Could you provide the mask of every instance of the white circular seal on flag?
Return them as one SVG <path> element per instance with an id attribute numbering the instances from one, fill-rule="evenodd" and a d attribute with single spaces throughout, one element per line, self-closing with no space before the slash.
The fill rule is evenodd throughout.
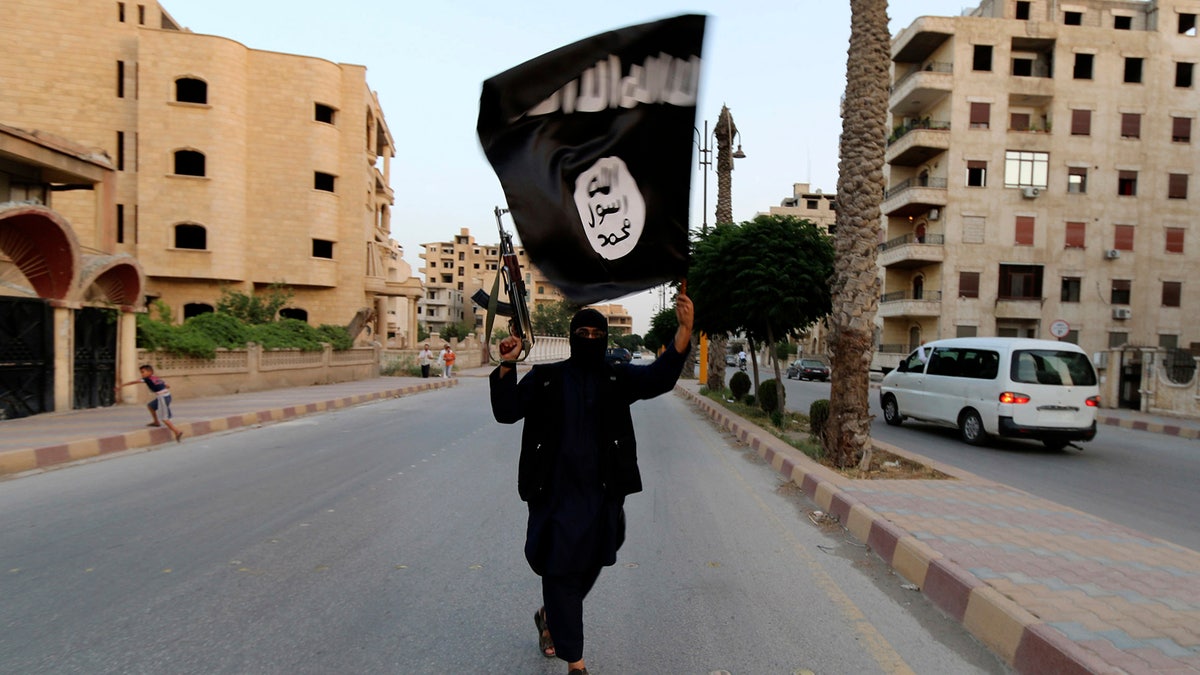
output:
<path id="1" fill-rule="evenodd" d="M 618 259 L 630 253 L 636 245 L 644 229 L 646 214 L 645 201 L 634 178 L 622 158 L 610 156 L 602 158 L 578 176 L 575 185 L 574 198 L 580 217 L 585 236 L 595 251 L 605 259 L 612 260 Z"/>

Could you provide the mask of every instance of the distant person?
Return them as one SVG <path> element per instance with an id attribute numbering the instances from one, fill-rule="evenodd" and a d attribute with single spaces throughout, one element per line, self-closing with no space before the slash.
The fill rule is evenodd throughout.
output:
<path id="1" fill-rule="evenodd" d="M 518 494 L 529 505 L 525 555 L 532 570 L 541 577 L 543 606 L 534 613 L 541 655 L 567 661 L 569 675 L 588 675 L 584 661 L 583 602 L 604 567 L 613 565 L 625 537 L 624 501 L 627 495 L 642 491 L 630 405 L 671 391 L 680 375 L 692 334 L 693 306 L 688 296 L 680 294 L 675 302 L 679 328 L 658 359 L 646 366 L 605 362 L 608 320 L 594 309 L 582 309 L 572 318 L 569 335 L 570 355 L 566 361 L 536 365 L 518 382 L 515 360 L 523 350 L 521 340 L 510 335 L 498 344 L 502 362 L 490 375 L 490 398 L 494 417 L 499 423 L 511 424 L 524 419 L 518 468 Z"/>
<path id="2" fill-rule="evenodd" d="M 418 360 L 421 370 L 421 378 L 427 378 L 430 376 L 430 368 L 435 358 L 433 353 L 430 348 L 430 346 L 427 342 L 419 353 Z"/>
<path id="3" fill-rule="evenodd" d="M 456 359 L 456 355 L 447 342 L 439 358 L 443 365 L 443 378 L 451 378 L 453 375 L 453 367 Z"/>
<path id="4" fill-rule="evenodd" d="M 159 427 L 165 424 L 173 433 L 176 441 L 180 442 L 184 432 L 178 428 L 172 423 L 173 414 L 171 409 L 172 395 L 165 381 L 154 374 L 152 365 L 146 364 L 139 367 L 142 378 L 118 385 L 117 391 L 124 387 L 141 383 L 145 383 L 155 397 L 146 404 L 152 416 L 152 422 L 146 425 L 152 427 Z"/>

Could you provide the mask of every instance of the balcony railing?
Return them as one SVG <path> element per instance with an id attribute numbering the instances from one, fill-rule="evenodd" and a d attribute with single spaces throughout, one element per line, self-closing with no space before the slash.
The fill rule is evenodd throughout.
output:
<path id="1" fill-rule="evenodd" d="M 914 244 L 934 245 L 939 246 L 944 245 L 944 235 L 936 234 L 927 234 L 918 238 L 914 233 L 909 233 L 892 239 L 879 245 L 879 251 L 883 252 L 893 248 L 909 244 Z"/>
<path id="2" fill-rule="evenodd" d="M 912 290 L 904 290 L 883 294 L 881 297 L 881 303 L 895 302 L 909 300 L 933 302 L 940 302 L 942 299 L 942 291 L 923 291 L 919 296 L 915 296 Z"/>
<path id="3" fill-rule="evenodd" d="M 894 128 L 891 136 L 888 141 L 889 146 L 897 141 L 913 130 L 928 130 L 949 131 L 952 124 L 948 121 L 923 119 L 909 122 Z"/>
<path id="4" fill-rule="evenodd" d="M 892 186 L 885 191 L 884 200 L 889 199 L 911 188 L 921 187 L 946 190 L 948 186 L 948 182 L 946 178 L 911 178 L 900 182 Z"/>
<path id="5" fill-rule="evenodd" d="M 913 69 L 896 80 L 891 87 L 891 91 L 895 91 L 901 84 L 911 77 L 919 73 L 924 72 L 953 73 L 953 62 L 930 62 L 918 68 Z"/>

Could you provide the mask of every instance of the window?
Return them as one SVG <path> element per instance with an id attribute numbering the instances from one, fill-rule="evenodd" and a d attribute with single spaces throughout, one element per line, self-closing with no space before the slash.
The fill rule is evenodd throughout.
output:
<path id="1" fill-rule="evenodd" d="M 118 60 L 117 63 L 117 98 L 125 98 L 125 65 L 124 61 Z"/>
<path id="2" fill-rule="evenodd" d="M 124 238 L 125 220 L 124 204 L 116 204 L 116 243 L 124 243 L 125 237 Z"/>
<path id="3" fill-rule="evenodd" d="M 978 298 L 979 294 L 980 272 L 959 272 L 959 288 L 958 297 L 963 298 Z"/>
<path id="4" fill-rule="evenodd" d="M 1014 57 L 1012 60 L 1012 76 L 1024 76 L 1028 77 L 1033 75 L 1033 59 L 1025 57 Z"/>
<path id="5" fill-rule="evenodd" d="M 212 305 L 204 303 L 186 303 L 183 308 L 183 317 L 185 321 L 193 317 L 214 312 L 214 308 Z"/>
<path id="6" fill-rule="evenodd" d="M 125 168 L 125 134 L 121 131 L 117 131 L 116 148 L 116 169 L 122 172 Z"/>
<path id="7" fill-rule="evenodd" d="M 1078 221 L 1066 221 L 1065 238 L 1065 248 L 1085 248 L 1086 234 L 1086 222 Z"/>
<path id="8" fill-rule="evenodd" d="M 990 124 L 990 103 L 982 102 L 971 102 L 970 107 L 970 128 L 988 129 Z"/>
<path id="9" fill-rule="evenodd" d="M 1034 217 L 1028 216 L 1016 216 L 1014 245 L 1019 246 L 1030 246 L 1034 245 L 1034 239 L 1035 221 Z"/>
<path id="10" fill-rule="evenodd" d="M 1197 15 L 1193 13 L 1179 13 L 1177 33 L 1180 34 L 1195 37 L 1197 33 Z"/>
<path id="11" fill-rule="evenodd" d="M 313 238 L 312 243 L 312 257 L 318 258 L 333 259 L 333 254 L 334 242 L 327 240 Z"/>
<path id="12" fill-rule="evenodd" d="M 1137 192 L 1137 171 L 1122 170 L 1118 172 L 1118 195 L 1123 196 L 1136 196 Z"/>
<path id="13" fill-rule="evenodd" d="M 1130 304 L 1131 292 L 1131 280 L 1125 280 L 1113 279 L 1111 285 L 1111 296 L 1110 300 L 1111 304 L 1126 305 Z"/>
<path id="14" fill-rule="evenodd" d="M 191 78 L 180 78 L 175 81 L 176 89 L 176 94 L 175 98 L 176 102 L 203 104 L 207 104 L 207 83 L 202 80 Z"/>
<path id="15" fill-rule="evenodd" d="M 1027 113 L 1015 113 L 1010 113 L 1010 130 L 1021 131 L 1029 131 L 1031 128 L 1031 115 Z"/>
<path id="16" fill-rule="evenodd" d="M 124 23 L 126 19 L 125 10 L 125 2 L 117 2 L 118 10 L 118 18 L 119 22 Z"/>
<path id="17" fill-rule="evenodd" d="M 335 176 L 321 172 L 314 172 L 314 189 L 329 192 L 335 192 Z"/>
<path id="18" fill-rule="evenodd" d="M 1185 228 L 1166 228 L 1165 233 L 1166 237 L 1165 248 L 1165 253 L 1177 253 L 1181 254 L 1184 252 Z"/>
<path id="19" fill-rule="evenodd" d="M 967 176 L 966 185 L 974 187 L 985 187 L 987 175 L 987 161 L 967 160 Z"/>
<path id="20" fill-rule="evenodd" d="M 1109 349 L 1118 348 L 1123 346 L 1128 343 L 1128 332 L 1109 332 Z"/>
<path id="21" fill-rule="evenodd" d="M 1114 226 L 1114 248 L 1118 250 L 1129 251 L 1134 251 L 1134 237 L 1135 231 L 1133 225 L 1119 224 Z"/>
<path id="22" fill-rule="evenodd" d="M 973 68 L 974 71 L 992 71 L 992 57 L 993 47 L 990 45 L 974 45 Z"/>
<path id="23" fill-rule="evenodd" d="M 1181 298 L 1182 282 L 1174 281 L 1164 281 L 1162 284 L 1162 307 L 1181 307 Z"/>
<path id="24" fill-rule="evenodd" d="M 1063 277 L 1062 281 L 1060 301 L 1066 303 L 1076 303 L 1080 302 L 1081 295 L 1082 281 L 1081 277 Z"/>
<path id="25" fill-rule="evenodd" d="M 1030 17 L 1030 12 L 1031 2 L 1027 0 L 1018 0 L 1016 3 L 1016 7 L 1015 18 L 1019 20 L 1028 20 Z"/>
<path id="26" fill-rule="evenodd" d="M 1190 143 L 1190 137 L 1192 122 L 1191 117 L 1172 117 L 1172 142 Z"/>
<path id="27" fill-rule="evenodd" d="M 1091 110 L 1082 110 L 1076 109 L 1071 111 L 1072 115 L 1071 128 L 1071 135 L 1084 136 L 1090 135 Z"/>
<path id="28" fill-rule="evenodd" d="M 334 125 L 335 109 L 330 106 L 316 102 L 315 107 L 315 121 Z"/>
<path id="29" fill-rule="evenodd" d="M 819 208 L 818 201 L 813 199 L 808 199 L 810 200 L 806 200 L 806 208 L 810 210 L 816 210 Z"/>
<path id="30" fill-rule="evenodd" d="M 1041 299 L 1042 291 L 1042 279 L 1043 267 L 1038 265 L 1012 265 L 1000 264 L 999 269 L 999 285 L 998 294 L 1000 299 Z"/>
<path id="31" fill-rule="evenodd" d="M 1188 174 L 1172 173 L 1168 175 L 1168 199 L 1187 199 L 1188 185 Z"/>
<path id="32" fill-rule="evenodd" d="M 1047 187 L 1047 182 L 1049 155 L 1043 152 L 1015 151 L 1006 151 L 1005 182 L 1005 187 Z"/>
<path id="33" fill-rule="evenodd" d="M 1132 17 L 1126 16 L 1114 16 L 1114 29 L 1119 30 L 1132 30 Z"/>
<path id="34" fill-rule="evenodd" d="M 978 327 L 971 325 L 956 325 L 956 337 L 962 338 L 963 337 L 976 337 L 977 335 Z"/>
<path id="35" fill-rule="evenodd" d="M 174 153 L 174 172 L 176 175 L 197 176 L 202 177 L 206 175 L 205 159 L 205 155 L 201 152 L 189 150 L 179 150 Z"/>
<path id="36" fill-rule="evenodd" d="M 1142 75 L 1143 59 L 1139 57 L 1126 57 L 1124 64 L 1124 76 L 1123 81 L 1126 83 L 1142 83 Z"/>
<path id="37" fill-rule="evenodd" d="M 1073 74 L 1073 79 L 1092 80 L 1093 76 L 1094 54 L 1084 54 L 1080 53 L 1075 55 Z"/>
<path id="38" fill-rule="evenodd" d="M 1082 25 L 1083 13 L 1075 11 L 1064 11 L 1064 24 L 1067 25 L 1078 26 Z"/>
<path id="39" fill-rule="evenodd" d="M 206 250 L 206 230 L 203 226 L 194 224 L 179 224 L 175 226 L 175 248 L 180 249 Z"/>
<path id="40" fill-rule="evenodd" d="M 281 319 L 293 319 L 307 323 L 308 319 L 308 315 L 307 311 L 301 308 L 283 308 L 279 310 L 279 315 Z"/>
<path id="41" fill-rule="evenodd" d="M 138 4 L 138 21 L 139 25 L 145 25 L 145 6 Z"/>
<path id="42" fill-rule="evenodd" d="M 1193 76 L 1194 64 L 1189 62 L 1176 62 L 1175 87 L 1182 88 L 1192 88 Z"/>
<path id="43" fill-rule="evenodd" d="M 1140 129 L 1141 115 L 1138 113 L 1121 113 L 1121 137 L 1127 139 L 1135 139 L 1140 138 Z"/>
<path id="44" fill-rule="evenodd" d="M 1085 194 L 1087 183 L 1087 167 L 1068 167 L 1068 183 L 1067 192 L 1074 194 Z"/>

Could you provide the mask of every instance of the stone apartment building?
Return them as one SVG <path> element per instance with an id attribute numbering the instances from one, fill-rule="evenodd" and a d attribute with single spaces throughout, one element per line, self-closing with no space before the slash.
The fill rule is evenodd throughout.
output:
<path id="1" fill-rule="evenodd" d="M 1193 130 L 1200 107 L 1194 72 L 1200 53 L 1196 27 L 1200 4 L 1194 0 L 1112 1 L 988 0 L 959 17 L 920 17 L 892 39 L 893 85 L 889 103 L 893 129 L 886 151 L 888 184 L 882 208 L 886 234 L 878 255 L 883 282 L 877 367 L 890 367 L 911 347 L 936 338 L 995 335 L 1066 339 L 1092 353 L 1126 345 L 1192 348 L 1200 345 L 1200 286 L 1190 274 L 1198 257 L 1199 152 Z"/>
<path id="2" fill-rule="evenodd" d="M 448 325 L 461 322 L 472 316 L 476 332 L 481 335 L 485 326 L 486 310 L 471 301 L 471 297 L 479 290 L 490 293 L 499 265 L 499 244 L 478 244 L 468 228 L 462 228 L 452 241 L 423 243 L 424 251 L 419 256 L 425 263 L 419 270 L 425 278 L 425 295 L 419 305 L 420 322 L 431 332 L 440 332 Z M 526 301 L 532 314 L 538 306 L 560 302 L 566 298 L 529 260 L 522 245 L 515 247 L 527 291 Z M 622 305 L 609 304 L 592 306 L 609 318 L 610 334 L 625 335 L 632 333 L 632 319 Z"/>
<path id="3" fill-rule="evenodd" d="M 831 234 L 835 231 L 836 213 L 836 193 L 824 193 L 820 188 L 812 189 L 809 183 L 794 183 L 793 188 L 793 195 L 782 200 L 779 206 L 770 207 L 766 215 L 790 216 L 798 219 L 807 220 L 815 224 L 827 233 Z"/>
<path id="4" fill-rule="evenodd" d="M 116 252 L 134 255 L 146 273 L 143 302 L 163 300 L 178 320 L 212 310 L 223 288 L 245 292 L 261 291 L 280 282 L 295 294 L 282 314 L 317 324 L 363 325 L 359 340 L 416 340 L 416 304 L 424 291 L 391 236 L 389 166 L 395 146 L 377 98 L 367 84 L 365 66 L 336 63 L 317 57 L 256 50 L 224 37 L 194 33 L 179 25 L 160 4 L 93 0 L 9 0 L 0 14 L 0 31 L 9 47 L 0 63 L 0 124 L 52 133 L 107 153 L 117 173 L 110 205 Z M 87 240 L 101 221 L 86 195 L 56 192 L 55 205 Z"/>

